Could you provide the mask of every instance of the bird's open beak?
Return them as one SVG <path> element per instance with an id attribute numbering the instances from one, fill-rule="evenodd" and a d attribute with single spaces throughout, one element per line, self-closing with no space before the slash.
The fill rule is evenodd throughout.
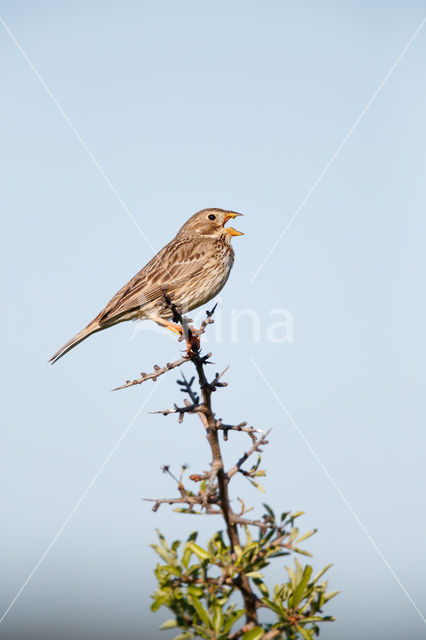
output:
<path id="1" fill-rule="evenodd" d="M 225 216 L 223 224 L 223 226 L 228 234 L 232 236 L 237 236 L 244 235 L 243 232 L 238 231 L 232 227 L 225 227 L 226 222 L 230 219 L 236 218 L 238 216 L 244 215 L 243 214 L 235 212 L 227 212 Z"/>

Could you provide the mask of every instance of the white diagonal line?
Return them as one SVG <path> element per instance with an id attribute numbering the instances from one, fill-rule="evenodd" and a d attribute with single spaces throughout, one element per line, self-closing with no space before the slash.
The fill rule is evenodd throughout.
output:
<path id="1" fill-rule="evenodd" d="M 426 624 L 426 619 L 413 599 L 410 595 L 398 576 L 357 514 L 336 482 L 319 456 L 316 452 L 287 409 L 253 358 L 250 356 L 250 360 L 278 403 L 281 407 L 292 424 L 331 483 L 358 524 L 386 566 L 393 577 L 424 623 Z"/>
<path id="2" fill-rule="evenodd" d="M 0 15 L 0 21 L 3 26 L 18 49 L 55 105 L 78 140 L 111 190 L 146 242 L 155 255 L 157 251 L 130 210 L 105 172 L 96 159 L 86 143 L 52 92 L 49 88 L 37 69 L 32 62 L 4 20 Z M 162 263 L 166 270 L 166 272 L 170 274 L 166 266 Z"/>
<path id="3" fill-rule="evenodd" d="M 252 284 L 296 218 L 319 184 L 326 173 L 356 128 L 399 63 L 417 36 L 426 21 L 426 18 L 424 18 L 411 37 L 367 103 L 364 108 L 347 133 L 304 198 L 281 233 L 275 241 L 271 248 L 255 272 L 250 280 L 250 284 Z"/>
<path id="4" fill-rule="evenodd" d="M 158 380 L 157 383 L 153 388 L 114 446 L 99 468 L 82 494 L 47 547 L 38 561 L 24 582 L 7 608 L 4 612 L 0 619 L 0 624 L 3 622 L 7 615 L 31 580 L 54 545 L 65 529 L 68 524 L 79 508 L 85 498 L 116 451 L 126 436 L 144 408 L 158 387 Z"/>

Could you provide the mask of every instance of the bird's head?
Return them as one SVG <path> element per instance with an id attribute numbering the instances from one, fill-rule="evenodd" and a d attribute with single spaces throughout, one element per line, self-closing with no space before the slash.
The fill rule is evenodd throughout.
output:
<path id="1" fill-rule="evenodd" d="M 229 242 L 233 236 L 244 235 L 232 227 L 225 226 L 228 221 L 244 214 L 226 210 L 213 208 L 208 208 L 200 211 L 193 215 L 183 226 L 178 232 L 178 236 L 184 236 L 188 235 L 214 238 L 215 237 L 222 237 Z"/>

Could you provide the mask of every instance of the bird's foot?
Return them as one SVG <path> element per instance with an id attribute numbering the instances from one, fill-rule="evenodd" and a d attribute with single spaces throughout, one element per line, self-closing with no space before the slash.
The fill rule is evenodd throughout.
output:
<path id="1" fill-rule="evenodd" d="M 192 357 L 199 353 L 200 349 L 200 337 L 195 335 L 194 335 L 196 330 L 193 326 L 189 326 L 188 335 L 185 334 L 183 327 L 179 324 L 174 323 L 168 320 L 157 317 L 152 317 L 153 320 L 159 325 L 179 335 L 181 340 L 186 339 L 186 352 L 188 357 Z"/>
<path id="2" fill-rule="evenodd" d="M 177 324 L 165 319 L 154 317 L 151 318 L 160 326 L 166 328 L 175 333 L 181 336 L 183 335 L 183 329 L 181 325 Z"/>

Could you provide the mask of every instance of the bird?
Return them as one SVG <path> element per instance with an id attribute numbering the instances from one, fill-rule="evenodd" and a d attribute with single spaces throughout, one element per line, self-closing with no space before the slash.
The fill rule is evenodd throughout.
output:
<path id="1" fill-rule="evenodd" d="M 199 211 L 190 217 L 173 239 L 158 252 L 130 281 L 119 290 L 91 322 L 70 340 L 49 359 L 50 363 L 54 364 L 73 348 L 93 334 L 125 321 L 149 319 L 174 332 L 182 334 L 182 327 L 169 320 L 174 317 L 171 305 L 165 302 L 165 293 L 172 303 L 184 313 L 197 308 L 208 302 L 220 292 L 227 281 L 234 262 L 234 251 L 231 245 L 231 237 L 245 235 L 230 226 L 225 226 L 228 221 L 244 214 L 233 211 L 216 208 L 207 208 Z"/>

